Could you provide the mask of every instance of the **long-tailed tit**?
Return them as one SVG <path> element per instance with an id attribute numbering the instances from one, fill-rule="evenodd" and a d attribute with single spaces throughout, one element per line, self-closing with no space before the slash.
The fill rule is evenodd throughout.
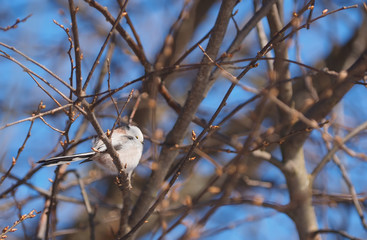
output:
<path id="1" fill-rule="evenodd" d="M 140 129 L 135 126 L 124 126 L 114 130 L 111 136 L 111 142 L 116 151 L 118 152 L 120 161 L 124 171 L 128 174 L 129 184 L 131 181 L 131 174 L 138 164 L 142 155 L 144 138 Z M 90 152 L 65 156 L 60 156 L 38 161 L 43 166 L 53 166 L 78 161 L 85 160 L 82 162 L 91 161 L 95 161 L 102 169 L 111 174 L 117 174 L 117 169 L 109 153 L 107 153 L 107 148 L 101 139 L 95 139 L 93 146 L 92 151 Z"/>

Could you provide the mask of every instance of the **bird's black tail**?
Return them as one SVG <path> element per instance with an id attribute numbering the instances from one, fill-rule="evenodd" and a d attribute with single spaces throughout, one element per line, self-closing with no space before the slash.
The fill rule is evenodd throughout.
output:
<path id="1" fill-rule="evenodd" d="M 87 152 L 89 153 L 73 154 L 75 155 L 63 156 L 55 157 L 43 160 L 36 162 L 42 164 L 42 166 L 54 166 L 69 163 L 83 160 L 87 160 L 96 154 L 96 152 Z"/>

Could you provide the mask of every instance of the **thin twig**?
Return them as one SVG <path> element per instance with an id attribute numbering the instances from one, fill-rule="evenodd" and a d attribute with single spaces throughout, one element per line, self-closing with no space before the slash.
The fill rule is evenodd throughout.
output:
<path id="1" fill-rule="evenodd" d="M 310 233 L 310 239 L 312 239 L 319 234 L 330 234 L 330 233 L 339 235 L 345 238 L 347 238 L 351 240 L 362 240 L 362 239 L 352 236 L 347 233 L 343 231 L 336 230 L 330 229 L 319 229 L 315 231 Z"/>
<path id="2" fill-rule="evenodd" d="M 57 201 L 56 197 L 61 180 L 63 177 L 61 173 L 60 168 L 62 168 L 62 166 L 58 166 L 55 171 L 55 177 L 53 180 L 51 190 L 51 195 L 49 199 L 45 202 L 45 212 L 46 216 L 45 220 L 44 239 L 48 239 L 48 237 L 51 227 L 53 231 L 54 230 L 56 229 L 56 223 L 54 220 L 51 224 L 52 218 L 53 213 L 55 218 L 56 218 L 56 209 Z"/>
<path id="3" fill-rule="evenodd" d="M 349 176 L 345 167 L 341 162 L 339 158 L 335 155 L 334 155 L 332 159 L 333 159 L 333 162 L 337 165 L 341 172 L 344 180 L 352 197 L 352 200 L 355 207 L 360 218 L 362 224 L 365 229 L 367 229 L 367 224 L 364 215 L 363 205 L 359 202 L 357 195 L 356 189 L 354 187 L 352 181 L 351 181 Z"/>
<path id="4" fill-rule="evenodd" d="M 29 57 L 20 51 L 18 50 L 14 47 L 8 45 L 4 43 L 0 42 L 0 45 L 11 50 L 25 58 L 27 60 L 31 62 L 42 69 L 60 82 L 71 90 L 74 91 L 76 90 L 70 85 L 63 80 L 50 70 L 38 62 Z M 34 75 L 36 75 L 35 73 Z"/>
<path id="5" fill-rule="evenodd" d="M 126 1 L 124 6 L 122 7 L 121 8 L 117 18 L 113 25 L 104 42 L 94 62 L 90 71 L 89 72 L 85 82 L 83 86 L 83 91 L 86 91 L 86 89 L 91 79 L 96 68 L 100 61 L 100 59 L 109 41 L 112 36 L 114 31 L 124 15 L 125 17 L 127 14 L 125 11 L 125 7 L 127 3 L 127 1 Z"/>
<path id="6" fill-rule="evenodd" d="M 132 98 L 134 91 L 134 90 L 133 88 L 130 92 L 128 97 L 121 109 L 122 110 L 118 110 L 117 108 L 117 116 L 116 120 L 113 125 L 111 132 L 111 136 L 113 131 L 121 122 L 121 116 L 127 105 L 130 101 Z"/>
<path id="7" fill-rule="evenodd" d="M 314 169 L 311 174 L 311 179 L 312 185 L 317 176 L 324 167 L 331 159 L 334 154 L 339 150 L 342 144 L 344 144 L 352 138 L 358 134 L 362 131 L 367 128 L 367 121 L 358 126 L 352 131 L 344 138 L 339 141 L 337 145 L 336 143 L 330 151 L 329 149 L 329 151 L 320 162 Z"/>
<path id="8" fill-rule="evenodd" d="M 35 76 L 45 83 L 48 86 L 56 92 L 68 102 L 72 102 L 72 100 L 71 100 L 66 96 L 58 89 L 46 80 L 39 75 L 35 73 L 35 72 L 31 70 L 21 63 L 14 58 L 4 52 L 5 51 L 0 50 L 1 53 L 0 56 L 12 61 L 13 62 L 20 66 L 23 70 L 29 74 L 31 74 Z"/>
<path id="9" fill-rule="evenodd" d="M 0 130 L 4 129 L 11 126 L 24 122 L 28 121 L 32 121 L 37 118 L 44 117 L 42 116 L 53 114 L 68 107 L 74 105 L 70 103 L 60 107 L 56 108 L 53 109 L 46 112 L 40 113 L 31 117 L 26 118 L 10 123 L 4 125 L 0 127 Z"/>
<path id="10" fill-rule="evenodd" d="M 71 21 L 73 36 L 75 60 L 76 81 L 76 95 L 79 97 L 83 96 L 82 91 L 82 81 L 81 64 L 82 56 L 81 47 L 79 41 L 79 33 L 76 15 L 79 10 L 79 6 L 75 8 L 73 0 L 68 0 L 69 4 L 69 9 L 70 13 Z"/>
<path id="11" fill-rule="evenodd" d="M 281 109 L 289 114 L 293 117 L 295 117 L 302 121 L 309 126 L 314 128 L 318 128 L 318 125 L 316 121 L 311 119 L 306 118 L 303 114 L 295 109 L 290 107 L 279 99 L 269 91 L 259 91 L 256 89 L 245 85 L 241 83 L 240 82 L 238 78 L 234 76 L 223 68 L 206 54 L 205 50 L 199 45 L 199 48 L 203 51 L 204 55 L 208 57 L 208 59 L 216 65 L 222 72 L 224 76 L 234 84 L 240 86 L 243 90 L 257 94 L 262 94 L 264 95 L 273 102 Z"/>
<path id="12" fill-rule="evenodd" d="M 8 30 L 17 28 L 19 24 L 19 23 L 27 21 L 27 19 L 31 17 L 32 15 L 33 14 L 29 14 L 29 15 L 22 19 L 16 19 L 15 23 L 9 26 L 5 27 L 0 27 L 0 30 L 4 31 L 8 31 Z"/>
<path id="13" fill-rule="evenodd" d="M 358 8 L 358 5 L 356 4 L 354 5 L 341 7 L 341 8 L 328 12 L 324 13 L 318 17 L 315 18 L 300 26 L 293 29 L 292 30 L 289 34 L 285 35 L 283 38 L 279 39 L 279 42 L 281 42 L 290 37 L 296 32 L 304 28 L 308 28 L 310 24 L 320 19 L 335 13 L 340 11 L 354 8 Z"/>
<path id="14" fill-rule="evenodd" d="M 65 133 L 65 131 L 58 129 L 55 127 L 54 127 L 48 123 L 46 121 L 42 116 L 38 117 L 42 120 L 43 123 L 44 121 L 45 125 L 46 125 L 52 129 L 53 130 L 62 134 L 63 136 Z"/>
<path id="15" fill-rule="evenodd" d="M 14 222 L 12 226 L 8 226 L 2 229 L 2 232 L 0 234 L 0 238 L 3 239 L 7 238 L 7 234 L 11 232 L 14 232 L 18 229 L 15 229 L 16 226 L 22 222 L 27 219 L 36 217 L 36 214 L 38 214 L 41 212 L 36 212 L 36 210 L 33 210 L 27 214 L 22 215 L 18 220 Z"/>
<path id="16" fill-rule="evenodd" d="M 148 73 L 151 69 L 151 65 L 147 59 L 144 52 L 142 48 L 141 48 L 136 44 L 128 33 L 124 30 L 120 24 L 116 25 L 116 29 L 121 36 L 127 43 L 129 47 L 130 47 L 137 57 Z M 108 10 L 107 8 L 99 4 L 98 2 L 90 0 L 83 0 L 87 3 L 92 7 L 99 11 L 106 19 L 106 20 L 112 24 L 116 23 L 114 18 Z"/>
<path id="17" fill-rule="evenodd" d="M 132 123 L 132 119 L 133 119 L 138 108 L 141 100 L 141 94 L 139 94 L 134 105 L 130 115 L 129 117 L 128 124 L 130 125 Z"/>
<path id="18" fill-rule="evenodd" d="M 23 143 L 19 149 L 18 150 L 17 155 L 16 157 L 12 159 L 12 163 L 11 166 L 5 174 L 1 177 L 0 182 L 0 187 L 4 181 L 9 175 L 11 171 L 15 165 L 17 161 L 20 156 L 20 155 L 24 149 L 27 142 L 31 135 L 31 132 L 34 122 L 35 119 L 34 119 L 30 121 L 32 122 L 31 123 L 29 127 L 28 132 Z M 42 102 L 41 102 L 38 107 L 37 112 L 36 110 L 35 114 L 39 114 L 39 113 L 43 107 L 44 106 Z"/>
<path id="19" fill-rule="evenodd" d="M 95 238 L 95 227 L 94 218 L 96 213 L 95 212 L 92 208 L 87 192 L 86 192 L 84 183 L 77 171 L 73 170 L 71 170 L 65 173 L 73 173 L 76 177 L 78 181 L 81 193 L 83 198 L 84 204 L 85 207 L 88 214 L 88 217 L 90 229 L 90 240 L 94 240 Z"/>

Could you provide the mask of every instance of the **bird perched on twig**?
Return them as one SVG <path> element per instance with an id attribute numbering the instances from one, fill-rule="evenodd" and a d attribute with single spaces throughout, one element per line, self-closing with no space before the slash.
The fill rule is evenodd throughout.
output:
<path id="1" fill-rule="evenodd" d="M 111 143 L 119 155 L 119 159 L 125 173 L 128 174 L 129 185 L 131 188 L 131 174 L 138 164 L 142 155 L 144 138 L 140 129 L 135 126 L 124 126 L 114 130 L 111 136 Z M 91 152 L 76 154 L 65 156 L 53 157 L 48 159 L 37 161 L 44 166 L 52 166 L 84 160 L 83 162 L 94 161 L 103 169 L 110 174 L 117 174 L 117 169 L 105 145 L 102 140 L 97 138 L 94 142 Z"/>

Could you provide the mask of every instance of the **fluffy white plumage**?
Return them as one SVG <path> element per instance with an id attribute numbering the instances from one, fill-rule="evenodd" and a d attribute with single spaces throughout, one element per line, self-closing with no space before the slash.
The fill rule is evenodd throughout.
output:
<path id="1" fill-rule="evenodd" d="M 134 126 L 123 126 L 125 127 L 118 128 L 114 130 L 111 136 L 111 142 L 117 152 L 118 152 L 120 161 L 124 171 L 128 174 L 129 181 L 130 181 L 132 173 L 138 164 L 142 155 L 144 138 L 142 132 L 138 127 Z M 93 148 L 95 151 L 85 153 L 77 154 L 66 156 L 55 157 L 43 160 L 37 162 L 40 163 L 44 166 L 53 166 L 82 160 L 87 161 L 94 161 L 103 169 L 110 174 L 117 174 L 117 169 L 113 162 L 112 157 L 105 151 L 107 150 L 105 145 L 101 139 L 97 139 L 94 141 Z"/>

